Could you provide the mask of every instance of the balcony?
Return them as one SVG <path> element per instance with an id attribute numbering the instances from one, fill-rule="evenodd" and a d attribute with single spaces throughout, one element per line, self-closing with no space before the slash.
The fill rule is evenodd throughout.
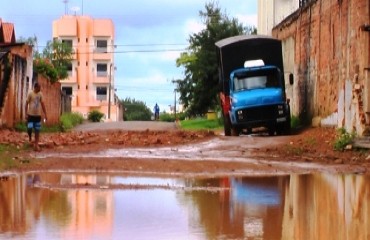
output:
<path id="1" fill-rule="evenodd" d="M 112 59 L 113 53 L 108 52 L 108 48 L 102 48 L 96 47 L 93 51 L 93 59 L 96 60 L 108 60 Z"/>

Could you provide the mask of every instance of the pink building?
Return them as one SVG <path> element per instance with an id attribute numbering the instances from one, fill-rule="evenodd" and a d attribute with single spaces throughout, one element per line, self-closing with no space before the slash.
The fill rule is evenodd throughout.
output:
<path id="1" fill-rule="evenodd" d="M 66 15 L 53 22 L 53 38 L 58 39 L 72 46 L 74 53 L 72 64 L 69 67 L 69 78 L 61 81 L 62 90 L 72 97 L 72 111 L 81 113 L 86 118 L 88 113 L 93 110 L 97 110 L 105 114 L 104 121 L 118 121 L 122 119 L 119 109 L 119 104 L 118 99 L 115 95 L 114 86 L 114 25 L 111 19 L 93 19 L 88 16 L 74 16 Z"/>

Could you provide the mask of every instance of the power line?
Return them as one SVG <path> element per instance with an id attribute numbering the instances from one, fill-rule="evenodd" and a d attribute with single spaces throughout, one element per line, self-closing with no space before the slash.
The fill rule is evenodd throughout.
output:
<path id="1" fill-rule="evenodd" d="M 188 44 L 182 43 L 167 43 L 169 44 L 163 43 L 150 43 L 148 44 L 119 44 L 109 45 L 112 46 L 168 46 L 166 45 L 171 46 L 184 46 Z"/>
<path id="2" fill-rule="evenodd" d="M 127 87 L 119 86 L 121 87 L 114 86 L 114 88 L 118 91 L 139 91 L 144 92 L 142 91 L 149 92 L 163 93 L 166 92 L 166 93 L 173 92 L 173 89 L 157 89 L 153 88 L 137 87 Z"/>
<path id="3" fill-rule="evenodd" d="M 129 44 L 107 44 L 107 47 L 115 47 L 113 48 L 120 47 L 147 47 L 164 46 L 186 46 L 189 44 L 185 43 L 139 43 L 141 44 L 136 43 L 134 43 Z M 78 46 L 74 45 L 72 45 L 72 48 L 81 47 L 96 47 L 96 45 L 90 44 L 79 44 Z M 37 47 L 45 47 L 47 46 L 41 45 L 37 45 Z M 68 39 L 60 39 L 63 40 L 70 40 Z M 26 39 L 27 41 L 27 38 Z"/>
<path id="4" fill-rule="evenodd" d="M 146 49 L 148 50 L 130 50 L 116 51 L 98 52 L 78 52 L 78 54 L 91 54 L 95 53 L 99 54 L 120 53 L 149 53 L 166 52 L 180 52 L 187 51 L 187 49 L 166 49 L 150 50 Z"/>
<path id="5" fill-rule="evenodd" d="M 172 49 L 146 49 L 141 50 L 139 49 L 129 50 L 125 50 L 105 51 L 96 51 L 92 50 L 92 51 L 81 52 L 77 52 L 77 54 L 94 54 L 94 53 L 98 54 L 102 54 L 121 53 L 148 53 L 167 52 L 183 52 L 189 50 L 186 48 L 174 48 Z M 185 44 L 134 44 L 130 45 L 113 45 L 116 46 L 132 46 L 141 47 L 141 46 L 145 47 L 149 46 L 153 47 L 158 46 L 182 46 Z M 43 46 L 37 45 L 37 49 L 45 47 L 46 46 Z M 88 45 L 85 47 L 95 47 L 92 45 Z M 76 46 L 72 46 L 72 48 L 77 48 Z M 78 47 L 82 47 L 84 46 L 80 46 Z"/>
<path id="6" fill-rule="evenodd" d="M 109 47 L 115 47 L 113 48 L 120 47 L 143 47 L 166 46 L 186 46 L 189 44 L 183 43 L 147 43 L 143 44 L 111 44 L 106 46 Z M 77 45 L 72 45 L 72 48 L 83 47 L 96 47 L 96 45 L 90 45 L 92 44 L 82 45 L 84 44 L 76 46 Z M 37 47 L 45 47 L 47 46 L 41 45 L 37 45 Z"/>

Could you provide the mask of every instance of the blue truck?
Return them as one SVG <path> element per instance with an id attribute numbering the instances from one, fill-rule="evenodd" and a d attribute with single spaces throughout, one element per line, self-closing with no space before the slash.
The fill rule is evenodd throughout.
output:
<path id="1" fill-rule="evenodd" d="M 251 133 L 257 130 L 266 130 L 270 135 L 279 134 L 289 134 L 291 129 L 290 120 L 291 122 L 290 107 L 289 100 L 286 96 L 282 50 L 282 45 L 280 40 L 268 36 L 256 35 L 240 35 L 220 40 L 215 43 L 217 51 L 217 57 L 219 72 L 220 93 L 219 93 L 224 125 L 224 131 L 226 136 L 237 136 L 243 133 Z M 289 74 L 289 83 L 293 85 L 293 74 Z"/>

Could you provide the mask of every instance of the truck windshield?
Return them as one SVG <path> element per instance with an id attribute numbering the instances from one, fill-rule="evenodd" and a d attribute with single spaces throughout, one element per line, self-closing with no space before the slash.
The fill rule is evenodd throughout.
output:
<path id="1" fill-rule="evenodd" d="M 278 71 L 264 71 L 263 73 L 257 74 L 256 73 L 252 74 L 238 74 L 234 75 L 233 81 L 234 89 L 235 91 L 248 90 L 262 88 L 271 88 L 280 87 L 279 82 L 279 76 Z"/>

